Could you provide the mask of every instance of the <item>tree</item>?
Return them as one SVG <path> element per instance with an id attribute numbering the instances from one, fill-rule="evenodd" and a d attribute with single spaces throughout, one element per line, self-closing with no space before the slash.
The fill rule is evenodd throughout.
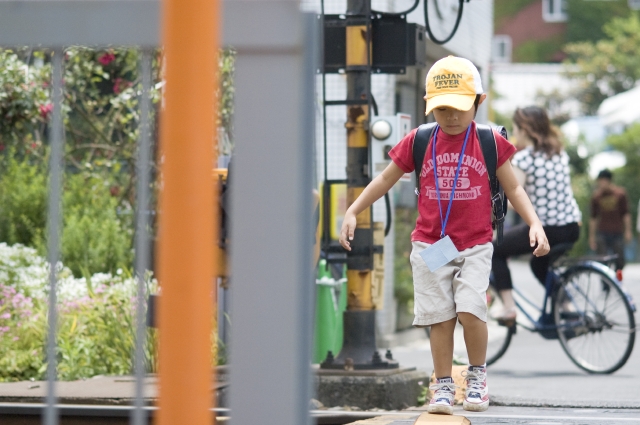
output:
<path id="1" fill-rule="evenodd" d="M 575 97 L 581 102 L 585 113 L 593 116 L 602 102 L 608 97 L 632 88 L 640 78 L 640 20 L 635 12 L 627 17 L 623 18 L 615 18 L 604 25 L 603 30 L 607 38 L 594 42 L 581 42 L 569 44 L 564 48 L 569 57 L 566 61 L 568 78 L 577 79 L 579 87 Z"/>
<path id="2" fill-rule="evenodd" d="M 626 160 L 626 164 L 622 167 L 614 171 L 614 179 L 615 183 L 625 188 L 628 194 L 630 202 L 629 206 L 633 217 L 636 217 L 637 211 L 637 200 L 640 199 L 640 186 L 638 183 L 638 177 L 640 174 L 640 124 L 635 124 L 627 128 L 623 134 L 609 136 L 607 140 L 608 144 L 616 150 L 622 152 L 625 156 Z"/>
<path id="3" fill-rule="evenodd" d="M 567 0 L 566 4 L 568 18 L 567 22 L 566 39 L 568 43 L 584 41 L 588 41 L 595 42 L 606 37 L 606 35 L 603 30 L 603 26 L 613 18 L 627 16 L 629 12 L 628 0 L 587 1 L 583 0 Z"/>

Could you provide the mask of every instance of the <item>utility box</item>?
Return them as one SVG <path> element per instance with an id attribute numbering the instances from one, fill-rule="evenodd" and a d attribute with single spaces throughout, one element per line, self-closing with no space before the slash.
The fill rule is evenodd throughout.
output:
<path id="1" fill-rule="evenodd" d="M 374 116 L 371 120 L 371 131 L 372 135 L 371 142 L 371 153 L 373 176 L 374 177 L 381 173 L 391 161 L 388 154 L 390 150 L 406 136 L 412 129 L 412 120 L 411 115 L 400 113 L 390 116 Z"/>

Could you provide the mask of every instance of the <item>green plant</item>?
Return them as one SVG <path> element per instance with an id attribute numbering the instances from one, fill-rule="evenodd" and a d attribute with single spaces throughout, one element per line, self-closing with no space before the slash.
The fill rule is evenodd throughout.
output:
<path id="1" fill-rule="evenodd" d="M 419 382 L 420 388 L 420 392 L 417 398 L 417 406 L 422 406 L 427 402 L 427 398 L 429 394 L 429 390 L 428 385 L 426 386 L 422 385 L 422 382 Z"/>
<path id="2" fill-rule="evenodd" d="M 582 216 L 582 223 L 580 231 L 580 236 L 570 253 L 573 256 L 580 256 L 585 255 L 589 252 L 588 239 L 588 224 L 590 208 L 590 200 L 592 192 L 592 187 L 590 179 L 587 174 L 573 174 L 571 178 L 572 182 L 572 187 L 576 201 L 581 212 Z"/>
<path id="3" fill-rule="evenodd" d="M 394 294 L 398 304 L 398 309 L 412 314 L 413 310 L 413 279 L 410 261 L 410 256 L 412 248 L 411 239 L 411 234 L 414 228 L 418 213 L 416 208 L 396 208 L 394 217 L 395 221 L 394 225 L 395 237 L 394 281 Z"/>
<path id="4" fill-rule="evenodd" d="M 19 161 L 12 155 L 6 158 L 2 165 L 3 170 L 0 176 L 0 240 L 12 244 L 34 245 L 35 241 L 42 239 L 46 223 L 46 198 L 47 194 L 46 177 L 37 166 L 32 165 L 27 160 Z"/>
<path id="5" fill-rule="evenodd" d="M 64 223 L 62 237 L 62 259 L 76 276 L 84 276 L 98 272 L 109 272 L 114 273 L 118 269 L 130 268 L 133 260 L 132 243 L 132 214 L 130 209 L 118 215 L 118 200 L 111 194 L 109 185 L 94 175 L 87 173 L 66 175 L 63 208 Z"/>
<path id="6" fill-rule="evenodd" d="M 119 206 L 118 200 L 112 193 L 110 185 L 92 173 L 65 174 L 63 198 L 63 221 L 61 247 L 62 259 L 77 277 L 98 272 L 114 272 L 119 268 L 130 268 L 132 263 L 132 211 Z M 46 202 L 47 191 L 46 176 L 42 167 L 24 160 L 19 162 L 13 156 L 5 160 L 6 167 L 0 177 L 0 240 L 12 244 L 18 243 L 36 247 L 43 255 L 46 251 Z"/>
<path id="7" fill-rule="evenodd" d="M 540 40 L 530 40 L 522 43 L 513 50 L 513 58 L 514 62 L 528 62 L 532 63 L 560 61 L 557 54 L 561 51 L 564 44 L 564 40 L 563 36 L 559 35 Z"/>
<path id="8" fill-rule="evenodd" d="M 637 201 L 640 197 L 640 185 L 638 185 L 638 177 L 640 174 L 640 124 L 635 124 L 627 128 L 623 134 L 610 136 L 607 141 L 608 144 L 618 151 L 622 152 L 626 158 L 626 164 L 622 167 L 614 171 L 614 183 L 615 183 L 625 188 L 628 194 L 629 206 L 632 216 L 632 223 L 636 223 L 638 202 Z"/>
<path id="9" fill-rule="evenodd" d="M 58 353 L 57 366 L 59 379 L 66 380 L 85 378 L 100 374 L 128 374 L 132 372 L 137 281 L 124 273 L 108 274 L 100 273 L 84 278 L 75 278 L 66 267 L 60 266 L 58 276 L 58 312 L 59 316 L 57 338 Z M 48 266 L 44 260 L 36 255 L 35 250 L 17 245 L 11 247 L 0 243 L 0 381 L 9 381 L 44 378 L 46 367 L 45 346 L 47 325 Z M 148 330 L 147 335 L 145 358 L 147 371 L 152 372 L 156 370 L 156 330 Z M 149 275 L 146 281 L 147 293 L 157 291 L 157 282 Z M 12 266 L 15 274 L 7 275 L 6 270 Z"/>
<path id="10" fill-rule="evenodd" d="M 573 78 L 577 82 L 578 87 L 575 97 L 581 102 L 584 112 L 589 115 L 595 115 L 602 101 L 612 95 L 631 89 L 640 78 L 640 19 L 637 13 L 631 13 L 627 16 L 615 18 L 603 26 L 603 31 L 607 37 L 596 42 L 583 42 L 571 43 L 564 47 L 568 56 L 566 63 L 568 65 L 566 73 L 568 78 Z"/>
<path id="11" fill-rule="evenodd" d="M 566 8 L 568 17 L 566 34 L 567 42 L 573 42 L 588 41 L 595 42 L 605 37 L 602 27 L 608 22 L 615 17 L 622 17 L 628 15 L 630 11 L 627 0 L 588 1 L 582 0 L 566 0 Z"/>
<path id="12" fill-rule="evenodd" d="M 219 90 L 218 94 L 219 104 L 218 127 L 223 129 L 223 134 L 224 140 L 218 140 L 220 154 L 230 155 L 233 148 L 233 119 L 235 92 L 234 80 L 236 53 L 235 49 L 222 49 L 219 55 L 219 67 L 220 73 Z"/>
<path id="13" fill-rule="evenodd" d="M 10 148 L 18 155 L 25 155 L 38 149 L 42 144 L 44 125 L 51 111 L 51 105 L 48 99 L 48 78 L 49 72 L 47 67 L 31 67 L 20 59 L 17 53 L 12 50 L 0 50 L 0 151 Z"/>

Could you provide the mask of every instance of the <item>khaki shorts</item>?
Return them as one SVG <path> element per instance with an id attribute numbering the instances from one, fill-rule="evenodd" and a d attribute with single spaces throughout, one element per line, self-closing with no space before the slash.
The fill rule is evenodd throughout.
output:
<path id="1" fill-rule="evenodd" d="M 455 318 L 459 312 L 468 312 L 486 322 L 487 318 L 486 291 L 488 287 L 492 261 L 493 247 L 491 243 L 482 244 L 463 250 L 460 256 L 433 272 L 429 270 L 419 253 L 431 244 L 414 241 L 410 259 L 412 267 L 414 286 L 414 326 L 428 326 Z"/>

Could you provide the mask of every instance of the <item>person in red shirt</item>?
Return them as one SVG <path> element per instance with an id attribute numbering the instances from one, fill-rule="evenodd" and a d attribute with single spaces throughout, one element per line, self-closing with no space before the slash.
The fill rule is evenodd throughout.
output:
<path id="1" fill-rule="evenodd" d="M 478 106 L 486 99 L 477 68 L 467 59 L 450 56 L 436 62 L 428 72 L 426 82 L 426 115 L 432 112 L 438 125 L 433 133 L 422 166 L 418 202 L 419 215 L 411 237 L 413 248 L 411 259 L 414 283 L 415 327 L 431 327 L 430 341 L 437 383 L 431 387 L 434 394 L 428 406 L 428 412 L 452 414 L 455 389 L 452 378 L 453 336 L 457 319 L 462 324 L 470 365 L 466 372 L 467 388 L 463 405 L 464 410 L 485 411 L 489 404 L 488 387 L 486 383 L 487 316 L 486 291 L 488 287 L 493 249 L 492 240 L 490 187 L 486 168 L 474 121 Z M 393 162 L 370 183 L 348 209 L 345 214 L 340 236 L 341 246 L 350 251 L 356 225 L 356 216 L 385 194 L 404 174 L 414 171 L 413 146 L 416 128 L 388 153 Z M 497 176 L 511 204 L 530 227 L 529 238 L 535 255 L 546 255 L 550 249 L 541 223 L 523 188 L 519 184 L 508 160 L 515 151 L 513 145 L 496 133 L 498 156 Z"/>
<path id="2" fill-rule="evenodd" d="M 628 198 L 625 190 L 612 183 L 613 174 L 607 169 L 603 169 L 596 178 L 597 187 L 591 199 L 591 217 L 589 223 L 589 247 L 600 255 L 604 255 L 611 251 L 617 255 L 615 267 L 620 281 L 622 274 L 622 270 L 625 264 L 624 251 L 625 242 L 629 243 L 632 239 L 631 218 L 628 206 Z"/>

